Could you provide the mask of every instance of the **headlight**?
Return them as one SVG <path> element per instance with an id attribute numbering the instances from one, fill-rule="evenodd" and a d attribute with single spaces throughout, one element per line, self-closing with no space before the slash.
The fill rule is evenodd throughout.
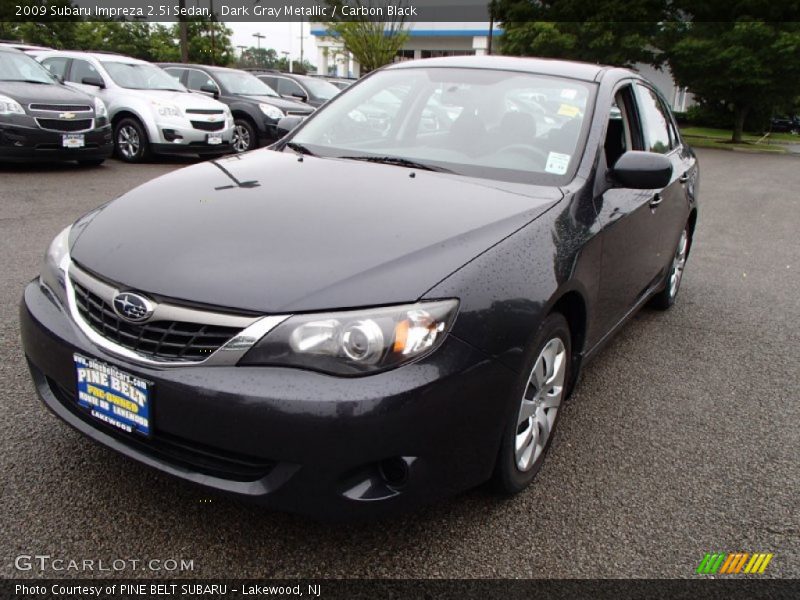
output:
<path id="1" fill-rule="evenodd" d="M 95 114 L 96 118 L 107 118 L 108 112 L 105 103 L 99 98 L 94 97 L 94 101 L 95 109 Z"/>
<path id="2" fill-rule="evenodd" d="M 22 114 L 23 115 L 26 113 L 20 103 L 13 99 L 4 95 L 0 95 L 0 115 Z"/>
<path id="3" fill-rule="evenodd" d="M 443 300 L 391 307 L 295 316 L 286 320 L 260 340 L 240 361 L 240 365 L 270 365 L 299 367 L 339 375 L 360 375 L 385 370 L 413 360 L 433 351 L 440 345 L 455 319 L 458 305 L 457 300 Z"/>
<path id="4" fill-rule="evenodd" d="M 58 298 L 62 303 L 66 305 L 66 291 L 65 276 L 66 260 L 68 256 L 68 245 L 71 225 L 60 232 L 51 243 L 45 254 L 41 270 L 41 280 Z"/>
<path id="5" fill-rule="evenodd" d="M 268 104 L 259 104 L 260 110 L 268 117 L 272 119 L 279 119 L 284 117 L 285 115 L 283 111 L 276 107 Z"/>
<path id="6" fill-rule="evenodd" d="M 153 102 L 159 115 L 163 116 L 180 117 L 181 113 L 180 109 L 174 105 L 157 102 Z"/>

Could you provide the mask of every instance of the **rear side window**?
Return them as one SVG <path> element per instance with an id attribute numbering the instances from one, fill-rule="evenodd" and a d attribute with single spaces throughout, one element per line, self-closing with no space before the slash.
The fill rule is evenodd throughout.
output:
<path id="1" fill-rule="evenodd" d="M 184 69 L 171 67 L 169 68 L 165 68 L 164 70 L 177 81 L 180 82 L 184 71 Z"/>
<path id="2" fill-rule="evenodd" d="M 76 83 L 82 83 L 83 78 L 89 77 L 103 80 L 96 68 L 88 62 L 83 60 L 75 59 L 74 58 L 70 71 L 69 81 Z"/>
<path id="3" fill-rule="evenodd" d="M 637 95 L 645 141 L 647 151 L 664 154 L 668 153 L 676 144 L 675 134 L 671 130 L 671 120 L 666 109 L 657 94 L 648 87 L 637 83 Z"/>
<path id="4" fill-rule="evenodd" d="M 302 88 L 295 82 L 291 80 L 284 78 L 278 78 L 278 87 L 277 92 L 282 95 L 289 95 L 306 96 L 306 94 Z"/>
<path id="5" fill-rule="evenodd" d="M 63 79 L 66 74 L 66 70 L 68 59 L 65 57 L 52 57 L 43 60 L 42 63 L 50 72 L 50 73 Z"/>

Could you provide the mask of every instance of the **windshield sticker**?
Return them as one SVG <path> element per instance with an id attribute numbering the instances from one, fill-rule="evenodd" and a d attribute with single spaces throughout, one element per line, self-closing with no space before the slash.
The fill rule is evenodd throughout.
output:
<path id="1" fill-rule="evenodd" d="M 567 104 L 562 103 L 558 111 L 558 115 L 569 117 L 575 117 L 579 115 L 580 109 L 574 106 Z"/>
<path id="2" fill-rule="evenodd" d="M 560 96 L 565 99 L 570 100 L 574 100 L 577 94 L 577 90 L 570 88 L 566 88 L 561 90 Z"/>
<path id="3" fill-rule="evenodd" d="M 561 175 L 565 174 L 567 171 L 571 156 L 570 155 L 553 152 L 550 152 L 545 167 L 546 172 Z"/>

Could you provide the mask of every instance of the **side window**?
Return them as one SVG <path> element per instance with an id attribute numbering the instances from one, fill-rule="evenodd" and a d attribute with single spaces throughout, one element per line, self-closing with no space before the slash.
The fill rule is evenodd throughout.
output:
<path id="1" fill-rule="evenodd" d="M 649 88 L 637 83 L 637 94 L 639 102 L 640 114 L 643 124 L 644 135 L 647 151 L 666 154 L 674 147 L 675 140 L 670 130 L 671 126 L 671 121 L 657 94 Z"/>
<path id="2" fill-rule="evenodd" d="M 218 87 L 212 78 L 203 72 L 195 69 L 188 70 L 187 87 L 192 90 L 199 91 L 204 86 L 212 86 L 217 89 Z"/>
<path id="3" fill-rule="evenodd" d="M 275 77 L 261 76 L 258 78 L 262 81 L 275 91 L 277 92 L 277 81 Z"/>
<path id="4" fill-rule="evenodd" d="M 59 77 L 64 78 L 66 74 L 66 69 L 68 58 L 64 57 L 51 57 L 42 61 L 42 65 L 46 67 L 50 72 L 52 74 Z"/>
<path id="5" fill-rule="evenodd" d="M 89 77 L 103 80 L 95 67 L 85 60 L 74 59 L 70 71 L 69 81 L 76 83 L 82 83 L 83 78 Z"/>
<path id="6" fill-rule="evenodd" d="M 300 96 L 307 96 L 307 95 L 301 86 L 292 80 L 284 78 L 278 78 L 278 93 L 282 95 L 287 95 L 291 96 L 295 95 Z"/>
<path id="7" fill-rule="evenodd" d="M 184 70 L 185 69 L 171 67 L 163 69 L 178 82 L 180 83 Z"/>

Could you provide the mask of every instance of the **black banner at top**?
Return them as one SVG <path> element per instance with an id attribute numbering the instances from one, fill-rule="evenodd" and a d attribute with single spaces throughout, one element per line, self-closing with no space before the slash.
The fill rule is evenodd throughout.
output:
<path id="1" fill-rule="evenodd" d="M 0 21 L 13 22 L 87 20 L 134 20 L 154 22 L 166 22 L 207 18 L 230 22 L 278 22 L 303 21 L 326 22 L 365 19 L 376 21 L 435 22 L 489 22 L 492 6 L 514 6 L 514 0 L 186 0 L 182 3 L 178 0 L 0 0 Z M 515 7 L 510 14 L 536 15 L 536 20 L 569 21 L 622 21 L 653 20 L 654 11 L 659 14 L 656 21 L 679 20 L 687 13 L 681 9 L 681 0 L 528 0 L 518 0 L 515 4 L 528 6 Z M 722 2 L 704 4 L 701 11 L 691 6 L 692 19 L 705 21 L 758 20 L 783 22 L 800 20 L 800 0 L 788 0 L 772 3 L 745 0 L 734 5 Z"/>

